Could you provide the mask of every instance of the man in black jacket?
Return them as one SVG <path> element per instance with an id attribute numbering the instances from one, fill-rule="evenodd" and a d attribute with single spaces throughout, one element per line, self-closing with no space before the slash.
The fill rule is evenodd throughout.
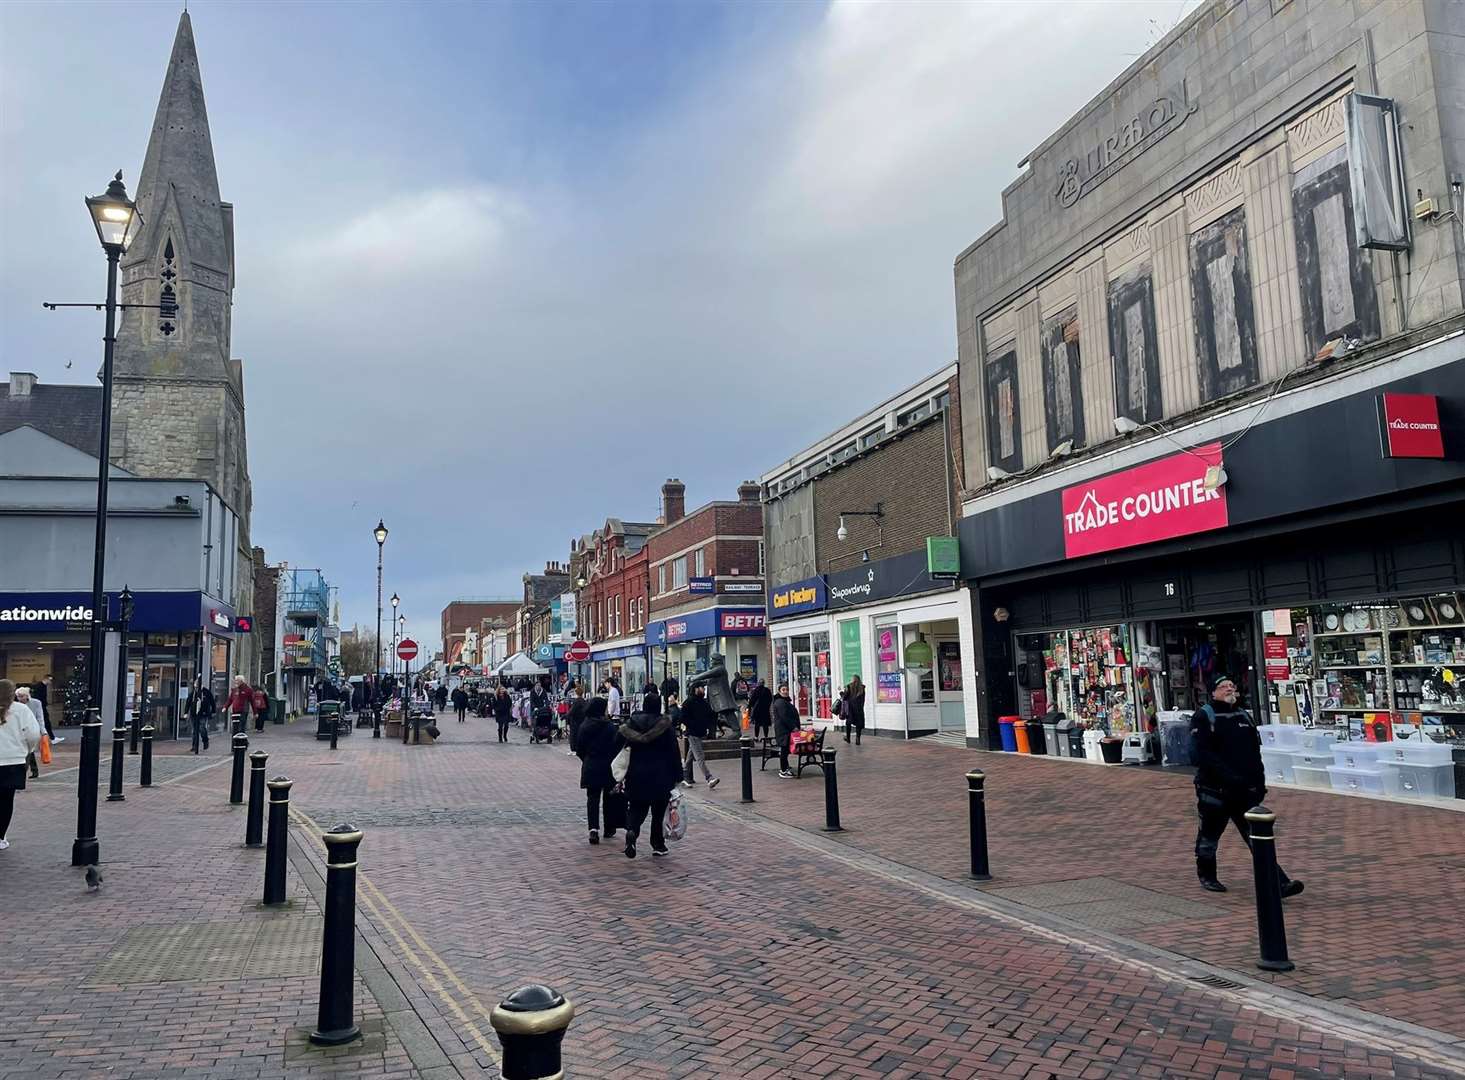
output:
<path id="1" fill-rule="evenodd" d="M 751 725 L 753 729 L 755 738 L 767 737 L 769 732 L 773 696 L 761 678 L 749 698 L 748 707 Z"/>
<path id="2" fill-rule="evenodd" d="M 1211 676 L 1212 700 L 1192 715 L 1190 724 L 1197 767 L 1195 782 L 1200 822 L 1195 845 L 1198 877 L 1204 890 L 1224 893 L 1227 887 L 1217 880 L 1217 853 L 1219 841 L 1228 823 L 1234 823 L 1249 848 L 1251 843 L 1246 811 L 1263 802 L 1266 792 L 1260 737 L 1249 714 L 1238 705 L 1238 690 L 1231 677 L 1220 673 Z M 1303 892 L 1303 881 L 1290 879 L 1278 868 L 1284 898 Z"/>
<path id="3" fill-rule="evenodd" d="M 666 676 L 661 683 L 659 688 L 661 697 L 664 703 L 675 697 L 680 698 L 680 687 L 679 680 L 668 671 Z"/>
<path id="4" fill-rule="evenodd" d="M 706 699 L 703 684 L 694 685 L 691 695 L 681 709 L 681 722 L 686 734 L 686 752 L 683 762 L 684 777 L 692 775 L 690 769 L 693 759 L 698 764 L 710 790 L 720 784 L 720 778 L 713 776 L 707 765 L 703 740 L 708 737 L 716 723 L 716 714 Z M 684 778 L 683 785 L 687 787 L 694 786 L 694 781 Z"/>

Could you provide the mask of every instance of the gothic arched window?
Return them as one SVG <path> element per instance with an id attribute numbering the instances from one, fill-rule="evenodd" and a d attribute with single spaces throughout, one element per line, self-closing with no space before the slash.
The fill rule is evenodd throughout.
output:
<path id="1" fill-rule="evenodd" d="M 166 241 L 159 275 L 161 283 L 159 299 L 158 330 L 164 337 L 169 337 L 176 331 L 178 307 L 176 289 L 177 276 L 175 252 L 170 236 Z"/>

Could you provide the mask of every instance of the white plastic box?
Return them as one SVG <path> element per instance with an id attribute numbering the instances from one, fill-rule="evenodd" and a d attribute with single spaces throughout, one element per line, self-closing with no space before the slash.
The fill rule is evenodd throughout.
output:
<path id="1" fill-rule="evenodd" d="M 1294 772 L 1295 758 L 1291 750 L 1263 747 L 1261 753 L 1267 783 L 1294 783 Z"/>
<path id="2" fill-rule="evenodd" d="M 1295 784 L 1300 787 L 1316 789 L 1330 789 L 1332 785 L 1329 765 L 1316 765 L 1312 766 L 1297 764 L 1293 765 L 1293 776 Z"/>
<path id="3" fill-rule="evenodd" d="M 1345 768 L 1360 768 L 1371 769 L 1377 767 L 1380 744 L 1358 741 L 1336 742 L 1330 746 L 1335 765 Z"/>
<path id="4" fill-rule="evenodd" d="M 1452 799 L 1454 795 L 1454 762 L 1447 761 L 1439 764 L 1395 763 L 1385 771 L 1385 793 L 1404 797 L 1425 799 L 1436 798 Z"/>
<path id="5" fill-rule="evenodd" d="M 1264 749 L 1271 748 L 1288 750 L 1301 748 L 1301 741 L 1304 728 L 1297 724 L 1268 724 L 1258 726 L 1258 732 Z"/>
<path id="6" fill-rule="evenodd" d="M 1313 728 L 1304 728 L 1300 737 L 1299 749 L 1326 755 L 1330 753 L 1330 747 L 1337 739 L 1337 732 L 1335 728 L 1327 728 L 1315 727 Z"/>
<path id="7" fill-rule="evenodd" d="M 1426 740 L 1408 740 L 1376 744 L 1379 748 L 1378 761 L 1394 764 L 1403 763 L 1430 765 L 1452 764 L 1452 746 L 1447 743 L 1437 743 Z"/>
<path id="8" fill-rule="evenodd" d="M 1385 794 L 1384 771 L 1378 768 L 1360 768 L 1337 765 L 1328 766 L 1332 789 L 1339 791 L 1346 791 L 1371 794 Z"/>

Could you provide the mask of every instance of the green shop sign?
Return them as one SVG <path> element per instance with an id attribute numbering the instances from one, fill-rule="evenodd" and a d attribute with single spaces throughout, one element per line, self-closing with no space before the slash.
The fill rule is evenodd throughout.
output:
<path id="1" fill-rule="evenodd" d="M 862 671 L 862 651 L 859 619 L 840 620 L 839 627 L 839 634 L 843 680 L 845 684 Z"/>
<path id="2" fill-rule="evenodd" d="M 928 537 L 926 541 L 928 574 L 934 579 L 957 580 L 960 575 L 960 564 L 959 543 L 957 537 Z"/>

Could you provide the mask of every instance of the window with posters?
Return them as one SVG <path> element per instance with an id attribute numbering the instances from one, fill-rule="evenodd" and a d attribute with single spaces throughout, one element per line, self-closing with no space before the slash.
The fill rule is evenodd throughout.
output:
<path id="1" fill-rule="evenodd" d="M 811 634 L 812 642 L 814 685 L 812 716 L 818 719 L 825 720 L 831 719 L 832 705 L 833 674 L 829 632 L 825 630 Z"/>
<path id="2" fill-rule="evenodd" d="M 893 620 L 887 623 L 877 623 L 875 629 L 877 668 L 877 703 L 898 704 L 903 701 L 903 687 L 901 667 L 900 626 Z"/>

